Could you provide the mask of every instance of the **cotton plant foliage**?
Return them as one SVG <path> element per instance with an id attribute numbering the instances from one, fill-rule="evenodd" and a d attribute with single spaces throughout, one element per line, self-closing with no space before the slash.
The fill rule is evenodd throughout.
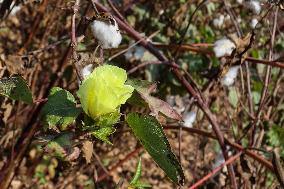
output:
<path id="1" fill-rule="evenodd" d="M 130 98 L 134 89 L 131 85 L 125 85 L 125 81 L 127 80 L 127 75 L 125 70 L 116 66 L 108 65 L 104 65 L 96 68 L 94 70 L 81 84 L 77 93 L 84 111 L 88 116 L 95 120 L 100 118 L 100 116 L 104 116 L 119 111 L 120 105 L 125 103 L 128 98 Z"/>

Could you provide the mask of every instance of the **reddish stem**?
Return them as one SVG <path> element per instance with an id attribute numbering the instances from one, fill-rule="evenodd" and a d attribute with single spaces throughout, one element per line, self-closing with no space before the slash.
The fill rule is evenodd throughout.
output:
<path id="1" fill-rule="evenodd" d="M 225 166 L 234 162 L 242 153 L 243 152 L 239 152 L 239 153 L 234 156 L 233 156 L 226 161 L 216 168 L 211 172 L 198 181 L 190 187 L 188 188 L 190 189 L 194 189 L 201 185 L 202 184 L 207 180 L 212 177 L 218 172 Z"/>

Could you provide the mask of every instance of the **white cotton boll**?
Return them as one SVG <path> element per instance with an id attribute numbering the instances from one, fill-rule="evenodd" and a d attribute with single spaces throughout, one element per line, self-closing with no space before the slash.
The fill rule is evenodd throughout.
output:
<path id="1" fill-rule="evenodd" d="M 250 0 L 252 1 L 247 2 L 248 8 L 254 12 L 254 13 L 258 15 L 259 13 L 260 15 L 261 9 L 261 5 L 259 1 L 255 0 Z"/>
<path id="2" fill-rule="evenodd" d="M 231 55 L 232 51 L 236 48 L 235 44 L 230 40 L 227 38 L 225 37 L 221 39 L 216 41 L 214 44 L 213 50 L 216 56 L 216 57 L 220 57 L 227 56 Z"/>
<path id="3" fill-rule="evenodd" d="M 131 60 L 133 56 L 133 49 L 129 49 L 124 55 L 126 60 Z"/>
<path id="4" fill-rule="evenodd" d="M 118 47 L 121 42 L 122 38 L 122 37 L 118 28 L 116 21 L 114 25 L 102 21 L 96 20 L 94 20 L 91 26 L 94 36 L 99 42 L 100 45 L 105 49 L 114 48 Z"/>
<path id="5" fill-rule="evenodd" d="M 231 86 L 234 82 L 237 76 L 239 68 L 241 67 L 239 66 L 234 66 L 232 67 L 231 67 L 222 79 L 222 84 L 225 86 Z"/>
<path id="6" fill-rule="evenodd" d="M 88 75 L 92 73 L 94 65 L 92 64 L 88 64 L 88 65 L 84 67 L 81 71 L 81 75 L 83 76 L 83 79 L 86 79 Z"/>
<path id="7" fill-rule="evenodd" d="M 184 126 L 187 127 L 191 128 L 196 119 L 196 112 L 190 111 L 192 112 L 187 112 L 184 116 L 183 121 L 184 119 Z"/>
<path id="8" fill-rule="evenodd" d="M 14 6 L 10 13 L 10 15 L 15 15 L 19 10 L 20 12 L 21 7 L 19 6 Z"/>
<path id="9" fill-rule="evenodd" d="M 254 29 L 258 23 L 258 20 L 255 18 L 254 17 L 251 21 L 250 25 L 252 29 Z"/>
<path id="10" fill-rule="evenodd" d="M 223 16 L 225 15 L 221 15 L 217 18 L 214 18 L 213 21 L 213 26 L 216 28 L 221 28 L 223 26 L 225 17 Z"/>
<path id="11" fill-rule="evenodd" d="M 134 54 L 134 58 L 137 60 L 141 59 L 143 56 L 145 52 L 145 48 L 138 46 L 135 48 Z"/>
<path id="12" fill-rule="evenodd" d="M 243 0 L 237 0 L 237 3 L 242 4 L 243 2 Z"/>
<path id="13" fill-rule="evenodd" d="M 140 46 L 136 46 L 134 47 L 129 49 L 124 55 L 127 60 L 139 60 L 143 57 L 145 52 L 145 48 Z"/>
<path id="14" fill-rule="evenodd" d="M 225 160 L 222 152 L 221 149 L 219 153 L 218 153 L 216 158 L 215 159 L 214 163 L 212 167 L 214 169 L 218 167 L 223 163 L 225 162 Z"/>

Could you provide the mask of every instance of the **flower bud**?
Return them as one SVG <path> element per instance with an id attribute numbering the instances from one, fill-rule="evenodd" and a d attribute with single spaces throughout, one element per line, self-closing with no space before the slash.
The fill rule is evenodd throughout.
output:
<path id="1" fill-rule="evenodd" d="M 108 65 L 104 65 L 96 68 L 94 70 L 82 83 L 79 88 L 79 90 L 77 93 L 81 103 L 83 109 L 86 114 L 93 119 L 96 119 L 104 115 L 116 112 L 119 110 L 121 104 L 124 104 L 128 98 L 130 98 L 134 89 L 132 86 L 124 84 L 127 78 L 126 70 L 120 68 L 116 66 Z"/>

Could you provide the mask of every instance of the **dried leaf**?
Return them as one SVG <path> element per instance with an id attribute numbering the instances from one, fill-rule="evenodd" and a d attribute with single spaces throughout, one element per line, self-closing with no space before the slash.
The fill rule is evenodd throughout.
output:
<path id="1" fill-rule="evenodd" d="M 158 119 L 158 114 L 161 113 L 166 116 L 173 119 L 177 120 L 182 121 L 182 116 L 172 107 L 166 102 L 158 98 L 151 96 L 150 94 L 156 90 L 156 85 L 155 83 L 151 83 L 147 81 L 139 80 L 128 80 L 127 83 L 128 84 L 135 88 L 135 90 L 139 93 L 141 97 L 148 105 L 153 115 Z"/>
<path id="2" fill-rule="evenodd" d="M 83 142 L 83 149 L 82 147 L 83 154 L 85 158 L 87 163 L 90 163 L 91 161 L 92 156 L 93 152 L 93 143 L 90 141 L 87 140 Z"/>

